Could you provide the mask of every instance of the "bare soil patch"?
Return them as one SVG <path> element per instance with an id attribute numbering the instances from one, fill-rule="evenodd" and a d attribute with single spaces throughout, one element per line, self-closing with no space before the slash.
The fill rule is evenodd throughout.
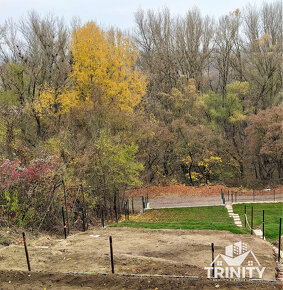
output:
<path id="1" fill-rule="evenodd" d="M 203 269 L 211 263 L 211 254 L 210 245 L 213 241 L 215 245 L 215 255 L 225 252 L 224 247 L 240 240 L 246 243 L 250 246 L 260 262 L 266 268 L 263 279 L 275 279 L 275 261 L 271 244 L 249 235 L 235 235 L 229 232 L 223 231 L 222 232 L 206 230 L 158 230 L 119 228 L 97 228 L 83 233 L 79 233 L 69 236 L 67 240 L 44 236 L 37 239 L 28 239 L 29 252 L 32 270 L 59 273 L 83 272 L 102 273 L 110 273 L 109 242 L 109 235 L 113 237 L 115 268 L 116 273 L 166 274 L 171 275 L 196 275 L 205 279 L 207 272 Z M 0 248 L 0 270 L 24 271 L 27 269 L 23 245 L 12 245 Z M 99 237 L 93 237 L 89 235 L 99 235 Z"/>
<path id="2" fill-rule="evenodd" d="M 33 272 L 29 274 L 27 272 L 13 271 L 0 271 L 0 285 L 1 289 L 9 290 L 36 289 L 58 289 L 62 290 L 67 289 L 152 289 L 156 290 L 161 289 L 239 289 L 282 289 L 280 283 L 268 282 L 250 282 L 228 281 L 216 281 L 205 279 L 192 279 L 180 278 L 158 277 L 126 277 L 114 275 L 107 275 L 107 276 L 99 274 L 93 275 L 79 275 L 73 274 L 51 273 Z"/>

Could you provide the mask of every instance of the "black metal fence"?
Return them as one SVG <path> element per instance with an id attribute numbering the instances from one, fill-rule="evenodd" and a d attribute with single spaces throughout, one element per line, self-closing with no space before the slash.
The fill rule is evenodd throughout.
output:
<path id="1" fill-rule="evenodd" d="M 283 202 L 283 193 L 279 192 L 274 191 L 276 190 L 248 191 L 244 191 L 226 190 L 221 190 L 220 196 L 223 203 L 227 203 L 228 202 L 233 203 L 240 202 L 238 203 L 245 202 Z"/>

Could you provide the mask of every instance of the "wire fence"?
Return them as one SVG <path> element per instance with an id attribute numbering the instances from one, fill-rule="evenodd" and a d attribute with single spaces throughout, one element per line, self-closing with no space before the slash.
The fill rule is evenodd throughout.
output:
<path id="1" fill-rule="evenodd" d="M 231 190 L 233 191 L 225 190 L 221 190 L 220 197 L 221 195 L 221 199 L 224 204 L 228 202 L 233 203 L 255 202 L 283 202 L 283 193 L 279 192 L 277 192 L 274 190 L 250 191 L 239 191 Z"/>

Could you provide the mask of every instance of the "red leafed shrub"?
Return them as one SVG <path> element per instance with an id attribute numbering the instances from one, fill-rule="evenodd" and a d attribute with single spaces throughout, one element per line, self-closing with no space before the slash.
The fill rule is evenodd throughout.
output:
<path id="1" fill-rule="evenodd" d="M 10 186 L 14 186 L 20 183 L 28 185 L 31 183 L 35 183 L 40 182 L 49 177 L 56 172 L 56 167 L 55 160 L 51 160 L 53 159 L 47 161 L 43 160 L 35 160 L 30 164 L 24 167 L 20 167 L 20 161 L 16 160 L 14 161 L 4 160 L 0 166 L 0 184 L 2 189 L 6 189 L 10 187 Z"/>
<path id="2" fill-rule="evenodd" d="M 12 161 L 6 160 L 0 162 L 0 201 L 3 206 L 4 204 L 4 213 L 10 220 L 23 226 L 28 226 L 33 228 L 40 224 L 47 209 L 50 211 L 50 221 L 48 217 L 44 219 L 45 223 L 42 225 L 48 228 L 48 222 L 52 223 L 51 217 L 53 211 L 59 210 L 56 206 L 55 199 L 53 195 L 61 175 L 61 170 L 60 165 L 55 158 L 46 159 L 46 160 L 33 160 L 31 163 L 24 166 L 17 160 Z M 48 206 L 52 200 L 53 207 Z"/>
<path id="3" fill-rule="evenodd" d="M 3 161 L 0 167 L 0 184 L 2 189 L 7 188 L 18 181 L 19 177 L 19 172 L 18 167 L 20 162 L 18 161 L 12 161 L 6 160 L 4 161 Z"/>

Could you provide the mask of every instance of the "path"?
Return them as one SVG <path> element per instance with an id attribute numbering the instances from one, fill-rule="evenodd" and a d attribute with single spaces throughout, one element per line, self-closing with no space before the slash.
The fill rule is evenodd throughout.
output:
<path id="1" fill-rule="evenodd" d="M 235 225 L 239 226 L 237 227 L 242 227 L 242 225 L 239 215 L 234 213 L 233 210 L 232 204 L 231 203 L 227 203 L 225 206 L 228 211 L 230 217 L 233 217 Z"/>
<path id="2" fill-rule="evenodd" d="M 167 195 L 169 196 L 164 196 L 149 198 L 149 208 L 153 209 L 168 208 L 189 207 L 196 206 L 194 207 L 201 206 L 212 206 L 223 205 L 220 195 L 204 197 L 200 196 L 193 197 L 189 197 L 174 195 Z M 273 196 L 269 195 L 257 196 L 254 201 L 252 196 L 245 196 L 237 197 L 237 203 L 249 203 L 274 202 Z M 283 202 L 283 194 L 276 194 L 276 202 Z"/>

